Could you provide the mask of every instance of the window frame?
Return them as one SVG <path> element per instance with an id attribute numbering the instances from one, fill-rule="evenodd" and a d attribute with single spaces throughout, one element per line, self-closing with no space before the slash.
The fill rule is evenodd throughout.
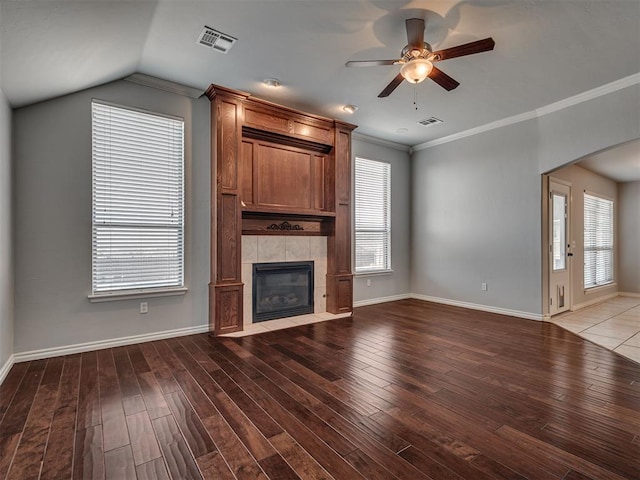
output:
<path id="1" fill-rule="evenodd" d="M 391 162 L 356 156 L 354 162 L 354 225 L 353 230 L 354 274 L 357 276 L 365 276 L 384 275 L 393 273 L 392 264 L 392 209 L 391 193 L 392 183 L 392 167 Z M 358 205 L 358 195 L 357 188 L 358 178 L 357 174 L 358 164 L 360 161 L 369 162 L 373 162 L 384 165 L 387 170 L 386 175 L 387 184 L 385 187 L 387 191 L 386 207 L 386 228 L 380 229 L 364 229 L 358 228 L 358 219 L 357 215 Z M 386 266 L 382 268 L 372 268 L 364 269 L 358 266 L 358 232 L 383 233 L 386 237 Z"/>
<path id="2" fill-rule="evenodd" d="M 91 157 L 92 163 L 91 174 L 92 190 L 91 213 L 91 293 L 87 296 L 91 302 L 100 302 L 132 298 L 142 298 L 175 295 L 184 295 L 187 290 L 185 283 L 185 230 L 186 219 L 185 210 L 185 169 L 186 165 L 185 152 L 185 131 L 186 123 L 184 118 L 139 108 L 122 105 L 91 98 L 91 140 L 92 150 Z M 96 190 L 98 181 L 96 177 L 96 168 L 99 162 L 95 157 L 96 137 L 95 106 L 102 108 L 118 109 L 138 114 L 177 121 L 180 128 L 179 154 L 173 158 L 174 163 L 167 162 L 168 167 L 179 165 L 179 173 L 175 174 L 176 180 L 172 185 L 179 191 L 178 202 L 180 220 L 178 224 L 167 222 L 161 222 L 155 221 L 151 229 L 175 230 L 177 239 L 175 254 L 179 256 L 179 273 L 176 281 L 168 282 L 164 285 L 150 286 L 139 283 L 135 286 L 105 289 L 100 289 L 96 282 L 96 234 L 99 227 L 113 227 L 118 228 L 118 222 L 96 221 Z M 149 228 L 150 223 L 141 221 L 137 223 L 125 223 L 124 226 L 138 229 Z M 130 194 L 135 197 L 134 192 Z"/>
<path id="3" fill-rule="evenodd" d="M 616 210 L 615 199 L 606 196 L 601 194 L 584 190 L 583 195 L 583 282 L 584 293 L 588 293 L 598 289 L 610 287 L 615 285 L 615 277 L 616 271 L 615 267 L 616 247 L 616 235 L 615 233 L 616 223 L 615 219 L 616 215 Z M 598 245 L 587 248 L 587 224 L 586 220 L 587 212 L 587 196 L 601 201 L 610 203 L 611 214 L 610 221 L 611 246 L 606 248 Z M 595 283 L 587 285 L 586 279 L 587 275 L 587 252 L 598 251 L 610 251 L 611 258 L 610 262 L 611 266 L 611 275 L 604 283 L 597 283 L 597 264 L 595 268 L 594 277 L 596 278 Z"/>

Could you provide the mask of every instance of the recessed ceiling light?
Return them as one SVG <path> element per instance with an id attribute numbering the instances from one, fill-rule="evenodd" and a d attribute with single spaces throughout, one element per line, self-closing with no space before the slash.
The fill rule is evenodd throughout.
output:
<path id="1" fill-rule="evenodd" d="M 281 86 L 281 82 L 277 79 L 273 78 L 268 78 L 264 80 L 263 79 L 263 84 L 269 87 L 276 88 Z"/>
<path id="2" fill-rule="evenodd" d="M 354 105 L 345 105 L 342 110 L 350 114 L 351 114 L 355 113 L 358 109 L 358 106 Z"/>
<path id="3" fill-rule="evenodd" d="M 397 134 L 404 134 L 408 133 L 409 130 L 406 128 L 398 128 L 396 131 Z"/>

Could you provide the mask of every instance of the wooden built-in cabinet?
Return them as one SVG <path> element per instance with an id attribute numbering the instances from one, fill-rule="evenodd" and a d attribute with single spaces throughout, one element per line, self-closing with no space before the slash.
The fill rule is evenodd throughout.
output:
<path id="1" fill-rule="evenodd" d="M 327 311 L 334 313 L 350 312 L 352 308 L 353 277 L 351 266 L 351 135 L 354 125 L 309 114 L 252 97 L 248 94 L 217 86 L 211 85 L 205 93 L 211 101 L 212 178 L 211 191 L 211 276 L 209 287 L 211 332 L 221 334 L 241 330 L 243 322 L 243 285 L 241 277 L 241 236 L 254 234 L 265 235 L 327 235 Z"/>

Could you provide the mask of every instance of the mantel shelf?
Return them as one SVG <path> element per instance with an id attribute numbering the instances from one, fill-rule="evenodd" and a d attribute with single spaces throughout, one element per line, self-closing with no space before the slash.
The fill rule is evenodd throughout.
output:
<path id="1" fill-rule="evenodd" d="M 299 210 L 288 208 L 282 208 L 258 206 L 242 206 L 243 217 L 253 216 L 254 217 L 262 217 L 281 218 L 316 219 L 331 218 L 336 216 L 335 212 L 304 210 Z"/>

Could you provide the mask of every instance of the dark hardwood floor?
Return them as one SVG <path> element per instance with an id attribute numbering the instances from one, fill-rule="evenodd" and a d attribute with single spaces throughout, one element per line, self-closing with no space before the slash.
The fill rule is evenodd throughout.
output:
<path id="1" fill-rule="evenodd" d="M 17 479 L 119 479 L 357 479 L 636 479 L 640 478 L 640 365 L 553 325 L 412 300 L 358 308 L 352 318 L 308 325 L 242 338 L 213 338 L 205 334 L 16 364 L 0 388 L 0 478 Z"/>

